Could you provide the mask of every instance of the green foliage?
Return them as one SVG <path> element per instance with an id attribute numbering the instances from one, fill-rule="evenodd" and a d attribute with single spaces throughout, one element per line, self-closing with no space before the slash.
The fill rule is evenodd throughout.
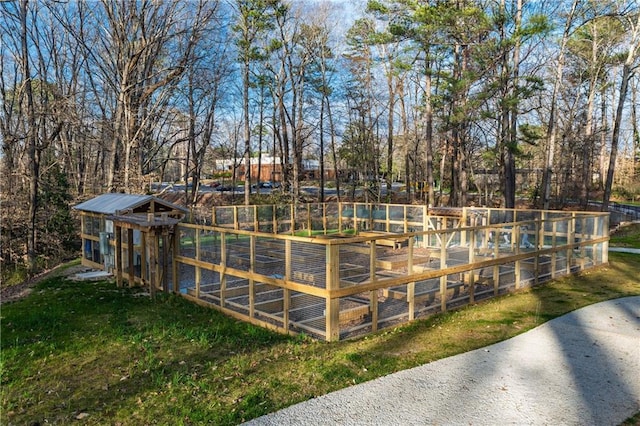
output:
<path id="1" fill-rule="evenodd" d="M 22 264 L 13 264 L 11 265 L 4 265 L 1 269 L 1 273 L 0 280 L 1 278 L 2 287 L 9 287 L 15 285 L 20 284 L 26 280 L 29 276 L 29 272 L 27 268 Z"/>
<path id="2" fill-rule="evenodd" d="M 70 186 L 67 179 L 67 175 L 61 170 L 58 164 L 49 168 L 48 172 L 42 177 L 40 188 L 40 200 L 42 207 L 41 219 L 44 223 L 43 230 L 44 234 L 48 236 L 56 236 L 54 243 L 56 250 L 61 252 L 59 253 L 50 251 L 54 248 L 51 245 L 52 241 L 47 241 L 47 251 L 42 246 L 40 252 L 56 255 L 57 254 L 64 254 L 71 251 L 76 248 L 75 242 L 76 236 L 76 226 L 70 212 L 70 203 L 72 200 L 70 193 Z"/>
<path id="3" fill-rule="evenodd" d="M 613 188 L 611 194 L 611 198 L 616 200 L 623 201 L 634 201 L 640 198 L 640 185 L 630 185 L 625 187 L 619 186 Z"/>
<path id="4" fill-rule="evenodd" d="M 533 125 L 526 123 L 524 123 L 519 126 L 520 134 L 520 140 L 523 142 L 534 146 L 538 145 L 539 141 L 543 140 L 545 136 L 545 130 L 543 126 L 537 125 Z"/>

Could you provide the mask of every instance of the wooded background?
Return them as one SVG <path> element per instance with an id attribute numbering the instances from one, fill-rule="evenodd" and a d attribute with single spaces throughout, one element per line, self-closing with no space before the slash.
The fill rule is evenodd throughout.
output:
<path id="1" fill-rule="evenodd" d="M 640 5 L 634 0 L 464 0 L 332 1 L 238 0 L 217 1 L 81 0 L 67 2 L 20 0 L 0 2 L 1 154 L 1 263 L 33 271 L 52 264 L 74 248 L 76 230 L 68 205 L 109 190 L 144 194 L 152 181 L 189 181 L 184 201 L 187 207 L 197 202 L 197 188 L 204 178 L 215 178 L 214 160 L 229 159 L 237 166 L 263 154 L 281 158 L 285 194 L 299 198 L 303 159 L 318 159 L 321 171 L 341 169 L 351 180 L 376 181 L 382 177 L 388 191 L 393 181 L 403 181 L 413 201 L 436 205 L 467 206 L 472 191 L 485 194 L 485 204 L 495 192 L 504 207 L 513 207 L 520 195 L 543 208 L 598 199 L 605 210 L 613 192 L 630 198 L 640 193 L 637 166 L 640 148 L 637 112 L 640 33 Z M 249 203 L 251 177 L 245 180 L 244 203 Z M 319 182 L 322 201 L 326 182 Z M 332 185 L 346 185 L 338 179 Z"/>

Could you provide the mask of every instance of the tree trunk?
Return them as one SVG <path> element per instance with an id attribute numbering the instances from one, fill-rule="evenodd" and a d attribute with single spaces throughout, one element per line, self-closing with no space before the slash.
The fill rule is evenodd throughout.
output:
<path id="1" fill-rule="evenodd" d="M 612 187 L 615 168 L 615 164 L 617 157 L 620 134 L 620 128 L 622 119 L 624 104 L 626 99 L 634 56 L 635 47 L 632 42 L 632 47 L 630 47 L 628 56 L 623 67 L 618 103 L 615 118 L 611 144 L 611 150 L 602 204 L 602 211 L 608 211 Z M 638 24 L 640 27 L 640 14 Z"/>
<path id="2" fill-rule="evenodd" d="M 435 201 L 433 163 L 433 112 L 431 98 L 432 77 L 430 64 L 427 62 L 426 68 L 425 89 L 425 104 L 426 138 L 426 173 L 428 189 L 428 207 L 435 207 Z"/>
<path id="3" fill-rule="evenodd" d="M 28 221 L 27 246 L 27 267 L 30 272 L 34 272 L 36 256 L 36 217 L 38 208 L 39 160 L 37 145 L 37 127 L 36 114 L 33 96 L 29 56 L 27 17 L 28 9 L 28 0 L 22 0 L 20 4 L 21 37 L 22 59 L 22 67 L 23 79 L 27 104 L 27 120 L 28 124 L 27 135 L 27 153 L 29 177 L 29 198 Z"/>
<path id="4" fill-rule="evenodd" d="M 547 146 L 545 166 L 543 175 L 542 190 L 542 199 L 543 209 L 549 209 L 551 194 L 551 182 L 553 170 L 556 145 L 557 121 L 557 108 L 556 104 L 558 95 L 562 81 L 563 68 L 566 45 L 569 39 L 572 22 L 578 2 L 578 0 L 573 0 L 572 8 L 568 16 L 567 16 L 561 44 L 556 71 L 554 86 L 551 99 L 551 107 L 547 130 Z"/>

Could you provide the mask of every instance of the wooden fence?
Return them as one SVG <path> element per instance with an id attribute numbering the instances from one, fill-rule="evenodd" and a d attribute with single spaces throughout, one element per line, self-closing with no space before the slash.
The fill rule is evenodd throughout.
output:
<path id="1" fill-rule="evenodd" d="M 247 206 L 217 207 L 212 213 L 210 224 L 179 224 L 174 241 L 171 277 L 173 290 L 200 304 L 211 306 L 237 318 L 287 333 L 304 333 L 329 341 L 360 335 L 461 306 L 608 262 L 608 213 L 516 210 L 476 208 L 430 211 L 425 206 L 335 203 L 282 206 Z"/>

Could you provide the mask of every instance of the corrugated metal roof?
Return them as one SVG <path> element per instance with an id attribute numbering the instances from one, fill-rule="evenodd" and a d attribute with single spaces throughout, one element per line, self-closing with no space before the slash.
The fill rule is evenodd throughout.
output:
<path id="1" fill-rule="evenodd" d="M 142 195 L 115 193 L 106 193 L 74 206 L 74 209 L 84 211 L 103 214 L 114 214 L 118 211 L 135 208 L 153 200 L 157 203 L 161 204 L 170 208 L 182 211 L 187 211 L 183 208 L 175 205 L 171 203 L 149 195 Z"/>

